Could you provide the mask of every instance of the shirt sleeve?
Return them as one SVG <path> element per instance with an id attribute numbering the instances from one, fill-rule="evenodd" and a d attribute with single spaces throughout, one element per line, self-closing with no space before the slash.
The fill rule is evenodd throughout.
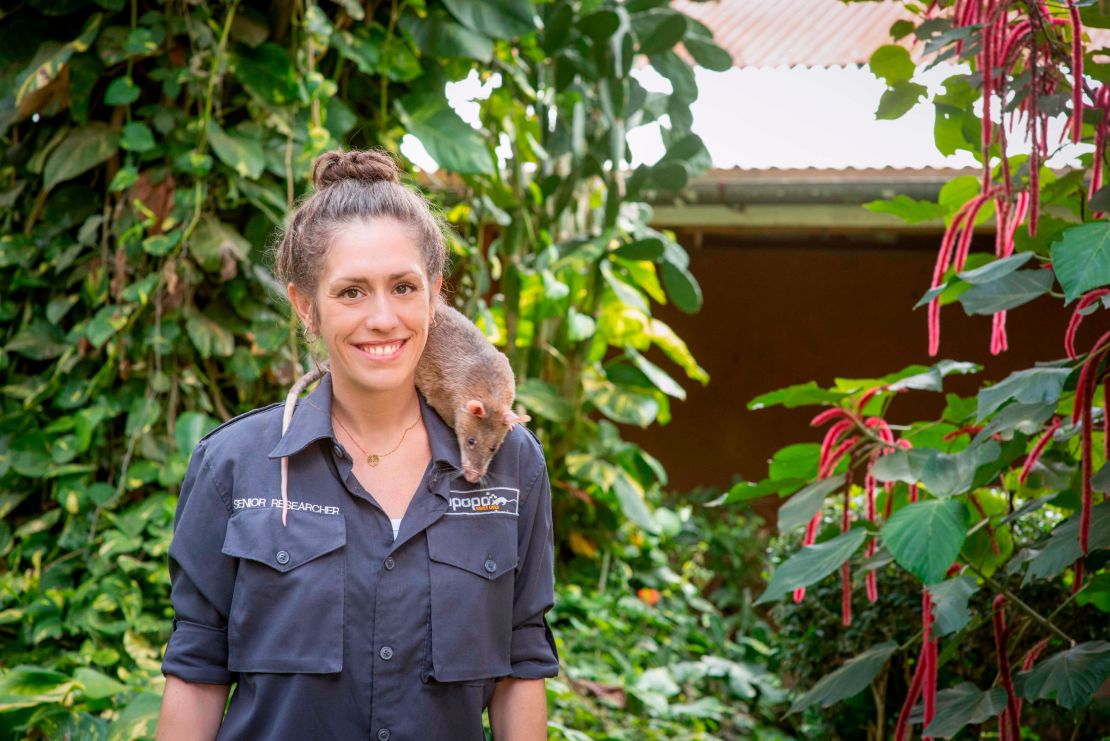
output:
<path id="1" fill-rule="evenodd" d="M 206 460 L 207 451 L 203 440 L 194 451 L 181 490 L 175 518 L 173 538 L 169 551 L 169 570 L 174 611 L 173 628 L 162 664 L 163 674 L 176 676 L 188 682 L 215 684 L 229 684 L 237 680 L 237 675 L 227 670 L 228 649 L 227 632 L 228 615 L 237 571 L 237 559 L 226 556 L 221 552 L 231 508 L 230 496 L 218 485 Z"/>
<path id="2" fill-rule="evenodd" d="M 516 574 L 510 661 L 512 677 L 526 679 L 553 677 L 558 674 L 558 656 L 554 638 L 544 614 L 554 606 L 553 539 L 550 484 L 547 469 L 541 453 L 537 452 L 540 464 L 526 487 L 527 497 L 524 501 L 519 521 L 518 551 L 521 555 Z"/>

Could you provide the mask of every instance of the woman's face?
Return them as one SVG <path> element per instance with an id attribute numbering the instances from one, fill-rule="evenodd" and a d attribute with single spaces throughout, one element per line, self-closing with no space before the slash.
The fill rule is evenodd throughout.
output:
<path id="1" fill-rule="evenodd" d="M 413 386 L 415 369 L 425 346 L 429 323 L 434 313 L 441 278 L 429 285 L 421 252 L 408 228 L 396 220 L 385 218 L 347 223 L 337 231 L 321 271 L 315 296 L 308 297 L 289 286 L 290 298 L 300 317 L 326 343 L 333 379 L 337 385 L 368 393 L 382 393 Z"/>

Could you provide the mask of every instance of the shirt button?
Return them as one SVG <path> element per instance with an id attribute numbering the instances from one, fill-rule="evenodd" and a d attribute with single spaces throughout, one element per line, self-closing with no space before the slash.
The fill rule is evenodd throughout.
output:
<path id="1" fill-rule="evenodd" d="M 381 728 L 377 734 L 377 738 L 381 741 L 389 741 L 391 736 L 391 732 L 385 728 Z"/>
<path id="2" fill-rule="evenodd" d="M 387 557 L 384 562 L 384 568 L 387 570 L 392 570 L 395 565 L 395 560 L 391 557 Z"/>
<path id="3" fill-rule="evenodd" d="M 488 573 L 492 573 L 496 572 L 497 568 L 496 562 L 492 559 L 487 559 L 484 564 L 484 568 Z"/>
<path id="4" fill-rule="evenodd" d="M 283 550 L 279 550 L 275 555 L 276 561 L 281 565 L 287 564 L 290 560 L 290 555 L 287 551 Z"/>
<path id="5" fill-rule="evenodd" d="M 340 445 L 336 444 L 334 447 L 334 451 L 337 457 L 341 458 L 341 459 L 345 457 L 345 451 Z"/>
<path id="6" fill-rule="evenodd" d="M 388 661 L 393 657 L 393 649 L 388 646 L 384 646 L 380 649 L 379 654 L 382 659 Z"/>

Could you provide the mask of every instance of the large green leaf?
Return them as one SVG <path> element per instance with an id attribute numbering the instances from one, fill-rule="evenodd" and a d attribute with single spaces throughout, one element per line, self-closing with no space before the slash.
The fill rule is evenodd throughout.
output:
<path id="1" fill-rule="evenodd" d="M 1065 293 L 1065 301 L 1069 303 L 1088 291 L 1110 283 L 1110 222 L 1098 220 L 1068 229 L 1051 247 L 1051 256 L 1053 269 Z"/>
<path id="2" fill-rule="evenodd" d="M 898 563 L 928 585 L 939 582 L 957 557 L 967 535 L 967 513 L 963 503 L 953 499 L 931 499 L 908 505 L 894 514 L 882 529 L 882 539 Z"/>
<path id="3" fill-rule="evenodd" d="M 964 628 L 969 622 L 968 600 L 979 588 L 975 579 L 968 576 L 959 576 L 928 587 L 933 603 L 933 612 L 936 622 L 936 635 L 943 636 L 956 632 Z"/>
<path id="4" fill-rule="evenodd" d="M 682 311 L 689 314 L 695 313 L 701 308 L 702 300 L 702 292 L 699 284 L 692 274 L 686 268 L 678 267 L 669 262 L 663 262 L 660 267 L 663 284 L 669 297 L 676 307 Z"/>
<path id="5" fill-rule="evenodd" d="M 440 11 L 431 13 L 425 18 L 408 15 L 402 18 L 401 27 L 412 35 L 417 45 L 423 53 L 431 56 L 448 58 L 459 57 L 490 63 L 493 53 L 493 43 L 489 37 L 455 22 L 447 13 Z"/>
<path id="6" fill-rule="evenodd" d="M 805 478 L 768 479 L 758 482 L 750 482 L 744 481 L 735 483 L 724 498 L 719 500 L 720 504 L 734 503 L 762 497 L 772 493 L 777 493 L 781 496 L 789 495 L 800 488 L 807 482 Z"/>
<path id="7" fill-rule="evenodd" d="M 916 83 L 908 82 L 896 85 L 887 89 L 880 98 L 880 102 L 875 114 L 876 119 L 883 120 L 893 120 L 901 117 L 916 105 L 922 98 L 926 96 L 928 91 L 926 87 Z"/>
<path id="8" fill-rule="evenodd" d="M 820 509 L 826 497 L 844 484 L 846 477 L 844 473 L 813 482 L 794 494 L 778 510 L 778 529 L 780 533 L 787 533 L 795 528 L 808 522 Z"/>
<path id="9" fill-rule="evenodd" d="M 666 9 L 633 15 L 631 23 L 633 29 L 639 42 L 639 51 L 645 55 L 652 55 L 670 50 L 682 39 L 686 32 L 687 26 L 687 18 L 683 15 L 670 9 Z"/>
<path id="10" fill-rule="evenodd" d="M 619 503 L 623 512 L 631 521 L 649 532 L 659 532 L 659 525 L 652 516 L 651 511 L 646 502 L 643 487 L 623 469 L 614 466 L 615 474 L 612 487 L 612 491 Z"/>
<path id="11" fill-rule="evenodd" d="M 5 350 L 10 353 L 15 353 L 36 360 L 45 360 L 57 357 L 63 353 L 69 345 L 65 341 L 64 334 L 58 326 L 42 319 L 36 319 L 14 336 L 5 346 Z"/>
<path id="12" fill-rule="evenodd" d="M 1030 672 L 1023 672 L 1019 674 L 1015 683 L 1019 692 L 1028 700 L 1044 699 L 1054 697 L 1057 704 L 1073 711 L 1088 705 L 1092 695 L 1103 683 L 1110 674 L 1110 643 L 1101 640 L 1077 644 L 1070 648 L 1038 662 Z"/>
<path id="13" fill-rule="evenodd" d="M 872 201 L 862 205 L 873 213 L 886 213 L 898 217 L 908 224 L 915 224 L 940 219 L 945 215 L 946 209 L 941 205 L 928 201 L 917 201 L 901 193 L 889 199 Z"/>
<path id="14" fill-rule="evenodd" d="M 84 127 L 72 130 L 50 155 L 47 159 L 43 171 L 45 189 L 49 190 L 59 183 L 77 176 L 109 159 L 118 149 L 119 133 L 105 123 L 93 123 Z"/>
<path id="15" fill-rule="evenodd" d="M 11 89 L 14 93 L 14 102 L 17 107 L 21 106 L 30 95 L 46 87 L 56 79 L 73 54 L 87 51 L 96 38 L 104 15 L 94 12 L 85 22 L 77 38 L 64 45 L 49 40 L 40 46 L 31 62 L 17 76 Z"/>
<path id="16" fill-rule="evenodd" d="M 1026 571 L 1023 584 L 1027 584 L 1036 579 L 1048 579 L 1058 575 L 1082 556 L 1078 540 L 1080 514 L 1077 513 L 1054 529 L 1048 540 L 1030 562 Z M 1092 507 L 1089 533 L 1088 550 L 1093 551 L 1110 547 L 1110 498 Z"/>
<path id="17" fill-rule="evenodd" d="M 287 51 L 277 44 L 266 42 L 254 48 L 240 46 L 232 56 L 232 63 L 237 79 L 251 92 L 268 103 L 281 106 L 303 101 L 305 96 L 300 77 Z"/>
<path id="18" fill-rule="evenodd" d="M 448 104 L 445 98 L 437 93 L 420 93 L 408 96 L 397 102 L 399 112 L 408 132 L 417 138 L 440 167 L 463 175 L 492 175 L 494 171 L 491 156 L 481 135 L 462 120 Z"/>
<path id="19" fill-rule="evenodd" d="M 708 70 L 720 72 L 727 71 L 733 66 L 733 60 L 729 52 L 711 41 L 706 39 L 687 36 L 682 42 L 690 54 L 699 66 Z"/>
<path id="20" fill-rule="evenodd" d="M 939 392 L 943 390 L 943 379 L 952 374 L 966 375 L 977 372 L 982 368 L 978 364 L 962 361 L 942 360 L 927 369 L 920 366 L 911 366 L 898 373 L 883 378 L 887 391 L 900 391 L 908 389 Z M 838 386 L 841 386 L 841 379 L 837 379 Z"/>
<path id="21" fill-rule="evenodd" d="M 910 484 L 920 483 L 931 493 L 939 497 L 948 497 L 960 494 L 970 489 L 975 482 L 978 470 L 998 460 L 1002 452 L 999 444 L 989 438 L 956 454 L 946 454 L 930 448 L 917 448 L 889 453 L 877 460 L 871 471 L 872 475 L 880 481 L 900 481 Z"/>
<path id="22" fill-rule="evenodd" d="M 74 672 L 74 679 L 82 686 L 84 696 L 90 699 L 100 699 L 113 696 L 128 690 L 127 686 L 104 674 L 88 667 L 78 667 Z"/>
<path id="23" fill-rule="evenodd" d="M 21 708 L 33 707 L 42 704 L 62 702 L 74 686 L 74 682 L 64 674 L 35 666 L 19 665 L 3 672 L 0 676 L 0 712 Z"/>
<path id="24" fill-rule="evenodd" d="M 528 0 L 444 0 L 444 5 L 461 23 L 472 30 L 494 38 L 509 39 L 529 33 L 536 28 L 535 15 L 532 2 Z"/>
<path id="25" fill-rule="evenodd" d="M 1015 372 L 998 383 L 980 390 L 978 394 L 978 403 L 977 420 L 982 421 L 1001 406 L 1012 399 L 1022 403 L 1029 404 L 1056 402 L 1062 393 L 1065 381 L 1071 372 L 1071 368 L 1057 368 L 1039 367 Z"/>
<path id="26" fill-rule="evenodd" d="M 991 281 L 974 285 L 957 298 L 968 315 L 986 315 L 1015 308 L 1034 300 L 1047 293 L 1052 288 L 1054 277 L 1051 271 L 1040 269 L 1011 272 Z"/>
<path id="27" fill-rule="evenodd" d="M 815 382 L 811 381 L 806 383 L 792 386 L 762 394 L 749 401 L 746 407 L 750 410 L 757 410 L 779 405 L 789 408 L 827 404 L 835 404 L 849 394 L 836 391 L 822 389 Z"/>
<path id="28" fill-rule="evenodd" d="M 827 541 L 802 548 L 776 569 L 766 590 L 755 603 L 760 604 L 779 599 L 799 587 L 804 587 L 819 581 L 839 568 L 859 547 L 867 537 L 867 531 L 858 526 Z"/>
<path id="29" fill-rule="evenodd" d="M 866 688 L 886 664 L 889 659 L 897 650 L 898 644 L 892 640 L 875 645 L 847 661 L 840 667 L 823 677 L 807 692 L 792 704 L 787 715 L 799 712 L 814 705 L 826 708 L 839 701 L 852 696 Z"/>
<path id="30" fill-rule="evenodd" d="M 912 78 L 916 68 L 907 50 L 902 46 L 890 44 L 882 46 L 872 53 L 869 62 L 870 71 L 877 77 L 881 78 L 889 85 L 907 82 Z"/>
<path id="31" fill-rule="evenodd" d="M 933 721 L 923 733 L 924 737 L 950 738 L 966 725 L 982 723 L 998 715 L 1007 708 L 1006 692 L 999 686 L 986 691 L 981 690 L 970 682 L 964 682 L 954 687 L 938 692 L 936 698 L 936 710 Z M 923 704 L 919 702 L 909 719 L 911 723 L 919 724 L 923 722 L 924 711 Z"/>
<path id="32" fill-rule="evenodd" d="M 209 143 L 217 156 L 240 176 L 257 180 L 263 173 L 265 166 L 265 156 L 262 142 L 254 138 L 227 133 L 214 121 L 210 121 L 206 130 Z"/>
<path id="33" fill-rule="evenodd" d="M 573 406 L 570 401 L 559 395 L 555 389 L 550 385 L 537 378 L 529 378 L 517 386 L 516 393 L 516 398 L 528 412 L 556 422 L 563 423 L 569 421 L 573 412 Z"/>
<path id="34" fill-rule="evenodd" d="M 957 277 L 967 283 L 974 285 L 989 283 L 1012 273 L 1022 267 L 1034 256 L 1034 252 L 1023 252 L 994 260 L 974 269 L 967 270 L 957 273 Z"/>

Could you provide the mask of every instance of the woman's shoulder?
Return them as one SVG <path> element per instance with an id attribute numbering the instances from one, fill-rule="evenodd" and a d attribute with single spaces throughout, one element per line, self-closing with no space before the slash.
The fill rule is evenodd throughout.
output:
<path id="1" fill-rule="evenodd" d="M 529 477 L 528 473 L 534 473 L 546 466 L 543 448 L 541 443 L 533 431 L 521 424 L 515 424 L 510 430 L 503 443 L 503 447 L 513 451 L 513 457 L 517 463 L 517 467 L 523 477 Z"/>
<path id="2" fill-rule="evenodd" d="M 261 447 L 263 455 L 280 440 L 284 404 L 279 402 L 267 406 L 254 409 L 239 415 L 221 424 L 202 437 L 198 444 L 198 449 L 203 449 L 206 456 L 214 458 L 236 458 L 242 453 L 249 453 L 253 456 L 258 454 Z"/>

